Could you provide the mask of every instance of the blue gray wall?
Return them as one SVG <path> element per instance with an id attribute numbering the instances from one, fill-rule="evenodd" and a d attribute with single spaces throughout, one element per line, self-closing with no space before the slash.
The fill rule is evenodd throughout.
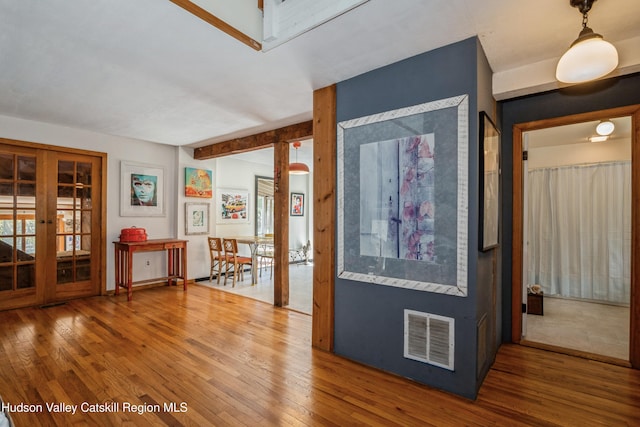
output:
<path id="1" fill-rule="evenodd" d="M 632 75 L 598 81 L 563 89 L 500 102 L 498 108 L 502 131 L 501 145 L 502 157 L 502 187 L 504 195 L 502 209 L 502 283 L 502 310 L 503 314 L 502 329 L 502 340 L 510 343 L 512 330 L 511 323 L 513 314 L 511 309 L 512 285 L 511 259 L 512 251 L 513 213 L 512 209 L 513 195 L 513 125 L 528 122 L 632 105 L 640 104 L 640 72 Z"/>
<path id="2" fill-rule="evenodd" d="M 353 78 L 337 85 L 337 122 L 464 94 L 469 96 L 469 215 L 468 297 L 458 297 L 345 280 L 336 278 L 335 293 L 335 353 L 377 368 L 474 399 L 484 374 L 477 367 L 477 307 L 486 307 L 485 301 L 479 305 L 476 284 L 479 279 L 477 264 L 478 258 L 478 76 L 482 78 L 483 106 L 491 93 L 488 66 L 476 37 L 446 47 L 425 53 Z M 455 372 L 403 358 L 403 322 L 404 308 L 455 318 Z M 489 261 L 483 261 L 482 274 L 490 276 L 480 278 L 484 282 L 496 280 L 486 266 Z"/>

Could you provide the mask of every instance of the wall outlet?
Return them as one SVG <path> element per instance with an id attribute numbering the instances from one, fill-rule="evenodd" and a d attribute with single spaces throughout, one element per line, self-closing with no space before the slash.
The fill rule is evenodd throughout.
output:
<path id="1" fill-rule="evenodd" d="M 146 266 L 150 266 L 150 260 L 147 259 L 146 262 Z"/>

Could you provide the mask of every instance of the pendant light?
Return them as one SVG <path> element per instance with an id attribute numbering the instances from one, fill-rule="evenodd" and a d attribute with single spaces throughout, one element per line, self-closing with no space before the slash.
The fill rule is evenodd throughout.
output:
<path id="1" fill-rule="evenodd" d="M 577 7 L 583 15 L 582 30 L 577 38 L 571 45 L 569 49 L 559 60 L 556 71 L 556 77 L 559 81 L 567 83 L 581 83 L 599 78 L 608 74 L 618 66 L 618 54 L 616 49 L 611 43 L 604 41 L 602 35 L 595 33 L 587 25 L 589 11 L 596 0 L 569 0 L 572 7 Z"/>
<path id="2" fill-rule="evenodd" d="M 309 172 L 309 167 L 303 163 L 299 163 L 297 158 L 298 150 L 301 146 L 301 142 L 297 141 L 292 144 L 295 150 L 296 156 L 296 162 L 290 163 L 289 166 L 289 174 L 297 175 L 308 174 Z"/>

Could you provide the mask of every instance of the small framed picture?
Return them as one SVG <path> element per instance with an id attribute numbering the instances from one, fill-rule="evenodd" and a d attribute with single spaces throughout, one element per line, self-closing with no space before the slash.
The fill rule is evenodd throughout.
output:
<path id="1" fill-rule="evenodd" d="M 300 193 L 291 193 L 290 210 L 290 216 L 304 216 L 304 194 Z"/>
<path id="2" fill-rule="evenodd" d="M 185 234 L 190 235 L 209 234 L 209 203 L 185 203 Z"/>

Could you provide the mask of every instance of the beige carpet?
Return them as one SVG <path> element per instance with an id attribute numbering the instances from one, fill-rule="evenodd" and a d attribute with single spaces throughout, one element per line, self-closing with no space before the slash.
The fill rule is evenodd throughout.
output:
<path id="1" fill-rule="evenodd" d="M 527 323 L 525 339 L 529 341 L 553 345 L 571 349 L 593 353 L 625 360 L 629 360 L 629 348 L 630 312 L 629 307 L 548 297 L 544 297 L 544 316 L 527 314 Z"/>

